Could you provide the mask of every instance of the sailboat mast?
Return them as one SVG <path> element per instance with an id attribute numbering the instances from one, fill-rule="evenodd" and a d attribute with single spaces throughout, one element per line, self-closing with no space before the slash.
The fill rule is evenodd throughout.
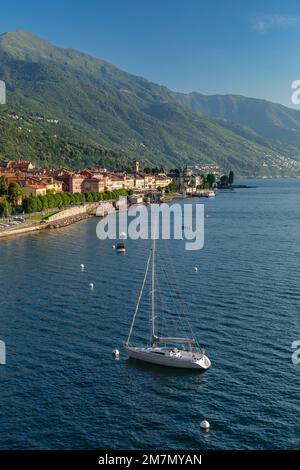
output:
<path id="1" fill-rule="evenodd" d="M 148 257 L 146 268 L 142 284 L 137 302 L 135 311 L 133 317 L 129 333 L 127 339 L 125 343 L 125 346 L 128 347 L 129 345 L 130 338 L 132 333 L 135 321 L 140 305 L 147 277 L 150 264 L 151 256 L 151 251 Z"/>
<path id="2" fill-rule="evenodd" d="M 155 260 L 156 240 L 156 223 L 155 225 L 154 234 L 152 250 L 152 278 L 151 299 L 151 310 L 152 330 L 152 347 L 155 343 L 156 336 L 155 325 Z"/>

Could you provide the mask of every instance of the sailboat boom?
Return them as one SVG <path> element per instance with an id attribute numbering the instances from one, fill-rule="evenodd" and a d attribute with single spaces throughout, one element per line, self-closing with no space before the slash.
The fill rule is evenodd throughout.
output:
<path id="1" fill-rule="evenodd" d="M 193 338 L 189 338 L 171 337 L 157 337 L 156 339 L 156 343 L 184 343 L 193 344 L 197 341 Z"/>

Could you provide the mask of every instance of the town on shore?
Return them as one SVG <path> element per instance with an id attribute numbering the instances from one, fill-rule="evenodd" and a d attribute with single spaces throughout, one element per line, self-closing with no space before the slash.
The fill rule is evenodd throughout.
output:
<path id="1" fill-rule="evenodd" d="M 43 218 L 53 213 L 47 211 L 81 204 L 116 199 L 120 196 L 129 196 L 134 203 L 145 202 L 152 202 L 156 200 L 167 200 L 176 195 L 186 195 L 197 193 L 205 196 L 215 185 L 226 186 L 232 185 L 234 177 L 232 170 L 228 175 L 221 176 L 217 182 L 216 175 L 212 173 L 205 175 L 187 168 L 183 169 L 174 169 L 167 172 L 162 168 L 145 168 L 141 169 L 138 161 L 133 161 L 131 171 L 124 171 L 102 168 L 84 169 L 78 172 L 63 168 L 49 170 L 35 167 L 31 162 L 24 160 L 11 160 L 0 163 L 0 216 L 7 217 L 13 214 L 23 214 L 43 213 Z"/>

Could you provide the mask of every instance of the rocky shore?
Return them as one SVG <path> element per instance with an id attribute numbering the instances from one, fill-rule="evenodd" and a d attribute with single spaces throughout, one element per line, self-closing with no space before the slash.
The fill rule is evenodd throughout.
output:
<path id="1" fill-rule="evenodd" d="M 69 226 L 70 225 L 89 218 L 93 217 L 94 216 L 87 213 L 83 213 L 85 214 L 80 214 L 65 218 L 57 220 L 57 221 L 49 223 L 45 223 L 45 228 L 52 229 L 57 229 Z"/>

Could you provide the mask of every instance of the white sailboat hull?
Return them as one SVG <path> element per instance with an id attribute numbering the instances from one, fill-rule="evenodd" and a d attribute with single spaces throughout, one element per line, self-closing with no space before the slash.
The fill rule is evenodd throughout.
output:
<path id="1" fill-rule="evenodd" d="M 172 350 L 172 348 L 148 347 L 150 348 L 132 347 L 126 347 L 127 351 L 130 358 L 158 365 L 169 367 L 187 369 L 191 369 L 206 370 L 210 367 L 211 363 L 208 357 L 203 354 L 199 355 L 192 353 L 193 352 L 178 350 L 175 354 Z"/>

